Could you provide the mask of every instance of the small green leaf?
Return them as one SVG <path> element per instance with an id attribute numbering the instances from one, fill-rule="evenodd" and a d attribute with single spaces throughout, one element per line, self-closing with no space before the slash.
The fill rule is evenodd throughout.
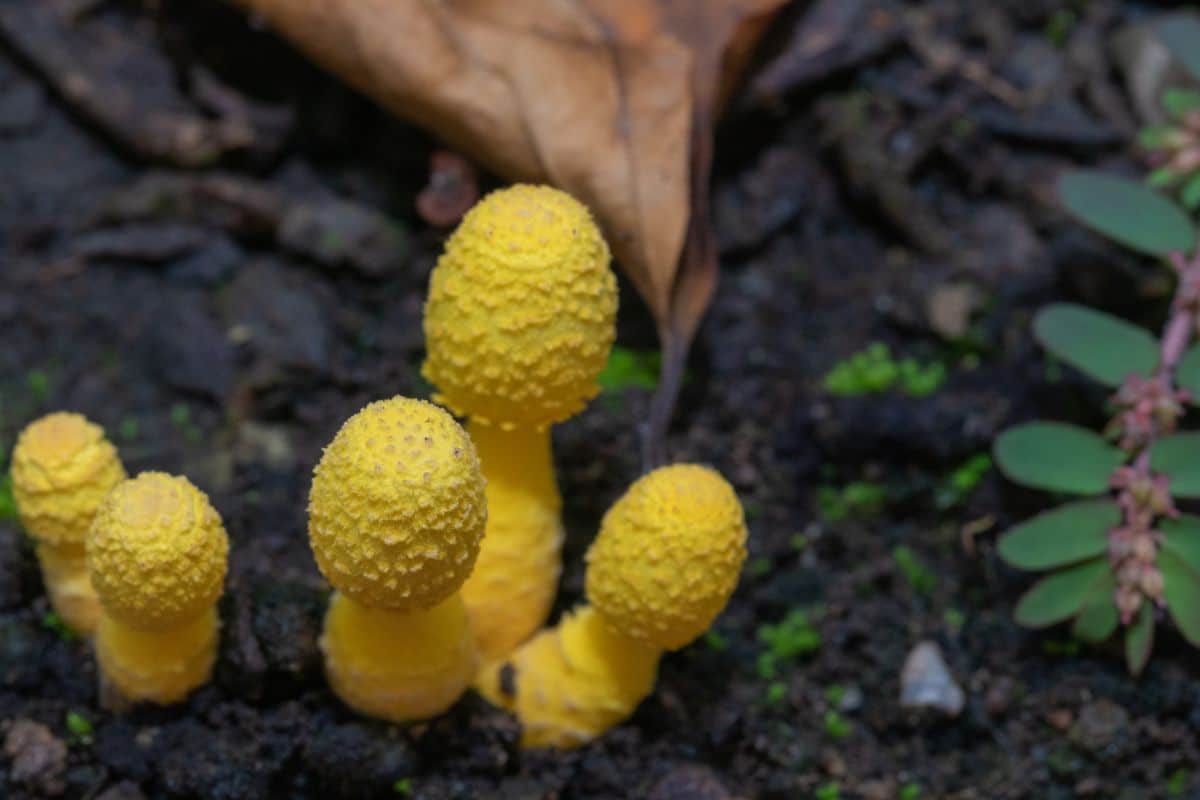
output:
<path id="1" fill-rule="evenodd" d="M 1183 355 L 1176 368 L 1175 378 L 1179 387 L 1188 390 L 1192 395 L 1192 403 L 1200 403 L 1200 343 L 1192 347 Z"/>
<path id="2" fill-rule="evenodd" d="M 1185 561 L 1168 548 L 1162 548 L 1158 554 L 1157 565 L 1162 572 L 1164 592 L 1168 610 L 1185 639 L 1194 646 L 1200 646 L 1200 575 L 1191 569 Z"/>
<path id="3" fill-rule="evenodd" d="M 1180 199 L 1184 206 L 1190 211 L 1194 211 L 1200 207 L 1200 172 L 1191 175 L 1184 184 L 1180 191 Z"/>
<path id="4" fill-rule="evenodd" d="M 1072 503 L 1038 515 L 1012 528 L 1000 537 L 998 544 L 999 555 L 1009 564 L 1020 569 L 1041 570 L 1062 566 L 1104 554 L 1108 545 L 1108 531 L 1120 522 L 1121 514 L 1114 501 L 1107 499 Z"/>
<path id="5" fill-rule="evenodd" d="M 1035 317 L 1033 327 L 1035 336 L 1042 346 L 1059 358 L 1106 385 L 1118 387 L 1131 373 L 1148 377 L 1158 364 L 1160 348 L 1156 338 L 1145 330 L 1117 317 L 1076 304 L 1056 303 L 1042 308 Z"/>
<path id="6" fill-rule="evenodd" d="M 1178 129 L 1175 125 L 1168 123 L 1160 123 L 1150 125 L 1142 129 L 1138 135 L 1138 142 L 1141 147 L 1148 150 L 1155 150 L 1169 147 L 1178 137 Z"/>
<path id="7" fill-rule="evenodd" d="M 1179 118 L 1190 112 L 1200 108 L 1200 92 L 1193 89 L 1175 88 L 1168 88 L 1162 94 L 1162 106 L 1174 117 Z"/>
<path id="8" fill-rule="evenodd" d="M 1151 171 L 1146 177 L 1146 185 L 1155 189 L 1165 189 L 1173 185 L 1178 182 L 1181 176 L 1174 169 L 1169 166 L 1164 166 Z"/>
<path id="9" fill-rule="evenodd" d="M 1058 181 L 1059 196 L 1065 208 L 1082 223 L 1102 234 L 1128 247 L 1150 255 L 1163 256 L 1175 251 L 1190 252 L 1195 245 L 1196 234 L 1194 226 L 1185 212 L 1161 194 L 1139 183 L 1096 170 L 1078 170 L 1065 173 Z"/>
<path id="10" fill-rule="evenodd" d="M 1119 621 L 1114 594 L 1116 586 L 1115 577 L 1110 568 L 1100 575 L 1088 590 L 1072 628 L 1073 635 L 1080 640 L 1094 643 L 1106 640 L 1118 626 Z"/>
<path id="11" fill-rule="evenodd" d="M 1200 574 L 1200 517 L 1184 514 L 1175 519 L 1165 519 L 1159 524 L 1159 529 L 1163 536 L 1163 548 L 1171 550 L 1192 569 Z"/>
<path id="12" fill-rule="evenodd" d="M 1157 32 L 1162 42 L 1193 76 L 1200 79 L 1200 21 L 1191 16 L 1171 15 L 1157 25 Z"/>
<path id="13" fill-rule="evenodd" d="M 1162 473 L 1171 478 L 1170 489 L 1173 496 L 1188 498 L 1200 498 L 1200 432 L 1174 434 L 1155 443 L 1151 455 L 1151 468 Z"/>
<path id="14" fill-rule="evenodd" d="M 1051 422 L 1032 422 L 1008 429 L 999 435 L 993 445 L 996 462 L 1003 473 L 1011 480 L 1034 488 L 1081 494 L 1097 494 L 1107 489 L 1110 475 L 1125 459 L 1124 453 L 1093 432 L 1077 426 Z"/>
<path id="15" fill-rule="evenodd" d="M 1085 598 L 1094 584 L 1106 572 L 1112 572 L 1106 559 L 1098 558 L 1056 572 L 1034 584 L 1019 600 L 1014 615 L 1018 623 L 1026 627 L 1037 628 L 1046 627 L 1066 620 L 1080 612 Z"/>
<path id="16" fill-rule="evenodd" d="M 1139 675 L 1147 664 L 1153 646 L 1154 626 L 1152 604 L 1144 602 L 1137 618 L 1126 630 L 1125 647 L 1127 666 L 1130 673 L 1134 675 Z"/>

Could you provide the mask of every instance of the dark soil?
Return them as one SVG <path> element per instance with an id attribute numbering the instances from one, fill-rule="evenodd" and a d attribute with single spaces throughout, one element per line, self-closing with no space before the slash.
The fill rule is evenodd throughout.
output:
<path id="1" fill-rule="evenodd" d="M 96 670 L 86 644 L 52 629 L 31 548 L 13 520 L 0 522 L 0 741 L 0 796 L 117 798 L 809 798 L 914 798 L 1200 797 L 1196 655 L 1165 625 L 1147 673 L 1130 679 L 1117 648 L 1078 648 L 1065 631 L 1027 632 L 1011 622 L 1011 606 L 1028 581 L 994 556 L 994 533 L 1038 509 L 1044 497 L 1014 489 L 992 471 L 964 498 L 945 491 L 949 476 L 1008 424 L 1038 416 L 1095 424 L 1104 395 L 1044 358 L 1028 335 L 1031 312 L 1053 298 L 1091 303 L 1157 328 L 1166 302 L 1161 273 L 1082 231 L 1054 207 L 1053 178 L 1070 163 L 1137 170 L 1128 146 L 1141 102 L 1124 88 L 1128 60 L 1108 46 L 1115 31 L 1163 9 L 1111 0 L 849 2 L 833 47 L 792 71 L 782 90 L 746 92 L 719 131 L 715 205 L 724 279 L 699 335 L 668 447 L 674 459 L 714 463 L 738 488 L 750 518 L 750 561 L 737 593 L 711 636 L 664 660 L 657 689 L 631 721 L 578 752 L 520 752 L 516 722 L 470 695 L 442 719 L 402 728 L 360 718 L 343 708 L 324 684 L 316 642 L 326 592 L 305 540 L 305 501 L 312 465 L 341 422 L 371 399 L 399 394 L 423 396 L 421 310 L 427 277 L 446 232 L 422 222 L 414 207 L 438 143 L 389 117 L 214 0 L 147 3 L 0 0 L 0 444 L 35 416 L 60 407 L 82 411 L 108 428 L 131 472 L 152 468 L 185 473 L 212 496 L 233 541 L 220 659 L 213 682 L 179 706 L 113 715 L 98 707 Z M 644 388 L 610 391 L 554 434 L 569 531 L 560 610 L 581 598 L 582 556 L 604 509 L 639 473 L 637 426 L 650 401 Z M 834 399 L 821 384 L 831 366 L 873 342 L 949 369 L 946 383 L 926 399 L 891 393 Z M 936 641 L 968 700 L 957 718 L 900 707 L 900 670 L 918 641 Z M 820 633 L 820 647 L 761 675 L 759 629 L 801 610 Z M 650 318 L 626 285 L 618 343 L 638 351 L 655 348 Z M 885 487 L 881 502 L 840 515 L 827 488 L 865 481 Z M 926 570 L 901 569 L 892 553 L 903 544 Z M 786 19 L 775 44 L 789 55 Z"/>

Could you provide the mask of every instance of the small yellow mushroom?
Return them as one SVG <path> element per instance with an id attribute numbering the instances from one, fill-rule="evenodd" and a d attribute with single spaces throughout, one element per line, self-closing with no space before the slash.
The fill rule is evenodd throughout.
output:
<path id="1" fill-rule="evenodd" d="M 475 563 L 487 518 L 485 485 L 474 446 L 464 430 L 443 409 L 424 401 L 398 397 L 370 404 L 346 422 L 325 451 L 314 473 L 309 504 L 309 536 L 318 566 L 337 591 L 327 612 L 321 644 L 331 685 L 345 703 L 361 713 L 398 722 L 429 717 L 447 709 L 469 685 L 479 662 L 459 589 Z"/>
<path id="2" fill-rule="evenodd" d="M 220 517 L 204 494 L 185 478 L 159 472 L 145 472 L 116 486 L 101 505 L 88 536 L 88 569 L 103 608 L 94 640 L 98 664 L 105 679 L 124 699 L 165 704 L 177 702 L 209 679 L 216 654 L 219 625 L 215 605 L 221 593 L 227 568 L 228 540 Z"/>
<path id="3" fill-rule="evenodd" d="M 503 657 L 543 625 L 551 608 L 561 568 L 561 501 L 554 475 L 549 426 L 575 415 L 600 390 L 596 381 L 608 358 L 615 335 L 617 288 L 607 245 L 586 208 L 564 192 L 545 186 L 517 185 L 485 196 L 467 215 L 451 237 L 432 274 L 424 321 L 428 355 L 422 372 L 438 389 L 435 399 L 469 420 L 468 429 L 477 446 L 488 483 L 488 530 L 474 572 L 463 588 L 463 597 L 485 662 Z"/>
<path id="4" fill-rule="evenodd" d="M 58 412 L 43 417 L 28 425 L 19 435 L 12 456 L 12 481 L 13 493 L 23 525 L 37 544 L 37 554 L 51 605 L 67 625 L 85 635 L 93 633 L 99 616 L 99 602 L 87 574 L 85 546 L 87 534 L 98 508 L 111 489 L 127 477 L 115 448 L 105 437 L 102 429 L 77 413 Z"/>
<path id="5" fill-rule="evenodd" d="M 590 605 L 581 607 L 522 646 L 505 662 L 488 666 L 477 683 L 482 694 L 493 703 L 513 711 L 523 724 L 522 746 L 573 748 L 594 738 L 630 716 L 652 689 L 661 653 L 683 647 L 704 633 L 726 604 L 735 587 L 745 556 L 746 530 L 742 508 L 732 488 L 717 472 L 705 467 L 684 464 L 660 468 L 639 479 L 608 511 L 589 553 L 585 587 Z"/>

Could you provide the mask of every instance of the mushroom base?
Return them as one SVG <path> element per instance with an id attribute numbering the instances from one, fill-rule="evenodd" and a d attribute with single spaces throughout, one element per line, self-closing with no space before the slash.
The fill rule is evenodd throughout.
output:
<path id="1" fill-rule="evenodd" d="M 94 644 L 98 664 L 104 677 L 121 696 L 132 701 L 147 701 L 165 705 L 183 700 L 189 692 L 207 682 L 211 674 L 217 651 L 219 623 L 215 607 L 208 610 L 196 619 L 177 628 L 165 631 L 141 631 L 120 622 L 102 612 L 96 629 Z"/>
<path id="2" fill-rule="evenodd" d="M 101 611 L 98 597 L 88 575 L 85 546 L 80 543 L 52 544 L 40 542 L 36 550 L 46 591 L 53 609 L 70 628 L 88 637 L 95 631 Z"/>
<path id="3" fill-rule="evenodd" d="M 326 674 L 335 693 L 350 707 L 363 714 L 399 723 L 434 716 L 449 708 L 464 693 L 477 669 L 478 661 L 464 605 L 458 593 L 429 610 L 399 611 L 369 608 L 340 593 L 333 594 L 320 643 L 325 658 Z"/>
<path id="4" fill-rule="evenodd" d="M 485 668 L 475 686 L 487 700 L 516 714 L 523 726 L 522 748 L 544 747 L 571 748 L 588 742 L 631 716 L 640 702 L 653 690 L 661 651 L 615 632 L 591 606 L 580 607 L 563 618 L 557 627 L 544 631 L 519 648 L 508 660 Z"/>

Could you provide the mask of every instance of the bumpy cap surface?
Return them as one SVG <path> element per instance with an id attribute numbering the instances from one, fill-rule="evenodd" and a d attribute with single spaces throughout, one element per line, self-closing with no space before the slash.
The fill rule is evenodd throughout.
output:
<path id="1" fill-rule="evenodd" d="M 564 192 L 545 186 L 517 185 L 485 196 L 465 217 L 450 239 L 432 274 L 424 321 L 428 355 L 422 372 L 440 391 L 436 398 L 458 414 L 505 426 L 545 426 L 573 416 L 599 391 L 596 379 L 606 363 L 615 334 L 617 289 L 608 247 L 586 208 Z"/>
<path id="2" fill-rule="evenodd" d="M 78 413 L 58 412 L 43 417 L 27 426 L 19 436 L 12 455 L 13 494 L 24 526 L 31 536 L 50 545 L 83 544 L 100 503 L 113 487 L 127 477 L 114 446 L 105 438 L 103 430 Z"/>
<path id="3" fill-rule="evenodd" d="M 192 620 L 210 609 L 221 593 L 227 566 L 228 539 L 220 518 L 205 494 L 185 478 L 159 472 L 145 472 L 116 486 L 101 505 L 89 536 L 87 557 L 90 576 L 106 613 L 133 629 L 154 631 L 171 629 Z"/>
<path id="4" fill-rule="evenodd" d="M 679 649 L 704 633 L 724 607 L 737 582 L 746 553 L 745 542 L 747 534 L 742 507 L 730 485 L 714 469 L 687 464 L 663 467 L 640 478 L 609 510 L 602 521 L 601 530 L 587 554 L 586 592 L 589 600 L 614 628 L 627 636 L 667 649 Z"/>
<path id="5" fill-rule="evenodd" d="M 309 537 L 319 568 L 335 587 L 367 607 L 397 609 L 431 608 L 457 590 L 472 570 L 487 520 L 485 485 L 476 451 L 468 435 L 447 412 L 426 401 L 398 397 L 370 404 L 347 421 L 325 451 L 315 471 L 309 503 Z"/>

